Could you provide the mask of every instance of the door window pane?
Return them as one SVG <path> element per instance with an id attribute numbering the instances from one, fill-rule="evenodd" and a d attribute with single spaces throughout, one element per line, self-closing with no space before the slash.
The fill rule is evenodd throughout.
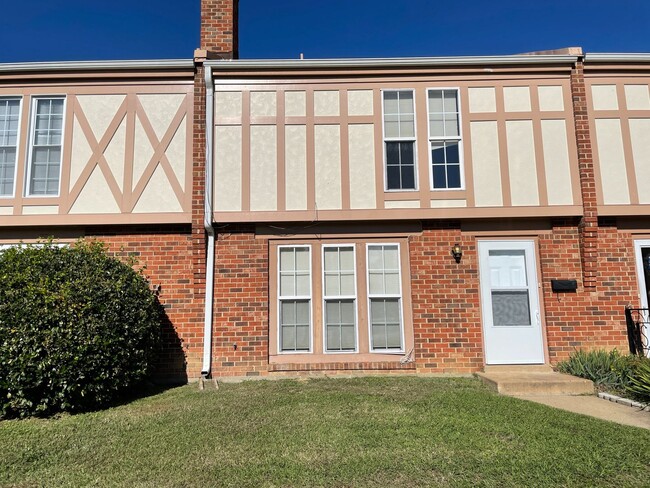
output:
<path id="1" fill-rule="evenodd" d="M 512 326 L 531 325 L 531 321 L 528 290 L 520 291 L 504 291 L 492 291 L 492 306 L 493 324 L 496 326 Z"/>

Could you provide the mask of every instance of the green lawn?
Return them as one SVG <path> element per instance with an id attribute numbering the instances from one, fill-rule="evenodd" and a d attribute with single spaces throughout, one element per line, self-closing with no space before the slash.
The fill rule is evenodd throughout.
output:
<path id="1" fill-rule="evenodd" d="M 304 381 L 261 381 L 222 385 L 219 390 L 199 391 L 196 385 L 177 388 L 105 411 L 46 420 L 0 421 L 0 486 L 175 486 L 357 486 L 361 487 L 462 486 L 650 486 L 650 431 L 609 423 L 494 394 L 472 379 L 408 378 L 319 379 Z"/>

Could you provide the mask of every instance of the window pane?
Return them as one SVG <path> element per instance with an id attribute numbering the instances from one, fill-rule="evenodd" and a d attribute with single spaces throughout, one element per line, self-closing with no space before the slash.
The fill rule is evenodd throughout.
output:
<path id="1" fill-rule="evenodd" d="M 400 136 L 399 131 L 399 123 L 397 122 L 386 122 L 385 125 L 385 136 L 391 138 L 398 137 Z"/>
<path id="2" fill-rule="evenodd" d="M 369 290 L 371 294 L 385 294 L 383 272 L 369 272 Z"/>
<path id="3" fill-rule="evenodd" d="M 351 271 L 355 269 L 354 262 L 354 248 L 350 247 L 348 248 L 340 248 L 340 253 L 341 269 L 344 270 Z"/>
<path id="4" fill-rule="evenodd" d="M 347 295 L 345 296 L 355 295 L 355 282 L 353 273 L 345 273 L 347 274 L 342 274 L 340 278 L 341 282 L 340 291 L 341 295 Z"/>
<path id="5" fill-rule="evenodd" d="M 281 304 L 281 318 L 282 324 L 287 325 L 296 325 L 296 303 L 293 301 L 282 301 Z"/>
<path id="6" fill-rule="evenodd" d="M 346 350 L 355 350 L 355 327 L 348 325 L 343 325 L 341 328 L 341 349 Z"/>
<path id="7" fill-rule="evenodd" d="M 457 101 L 457 91 L 446 90 L 444 93 L 444 109 L 446 113 L 458 112 Z"/>
<path id="8" fill-rule="evenodd" d="M 400 160 L 400 143 L 396 142 L 385 142 L 386 148 L 387 165 L 395 165 L 399 164 Z"/>
<path id="9" fill-rule="evenodd" d="M 387 91 L 383 93 L 384 97 L 384 114 L 398 114 L 398 97 L 397 92 L 393 91 Z"/>
<path id="10" fill-rule="evenodd" d="M 391 190 L 396 189 L 402 189 L 401 180 L 401 173 L 400 168 L 397 164 L 393 166 L 387 166 L 387 189 Z"/>
<path id="11" fill-rule="evenodd" d="M 399 274 L 396 272 L 387 272 L 385 275 L 385 294 L 400 294 L 399 278 Z"/>
<path id="12" fill-rule="evenodd" d="M 369 269 L 375 270 L 379 270 L 383 269 L 383 252 L 381 246 L 368 246 L 368 259 Z"/>
<path id="13" fill-rule="evenodd" d="M 310 253 L 308 248 L 297 248 L 295 252 L 296 258 L 296 270 L 303 271 L 309 271 L 310 267 L 309 260 Z"/>
<path id="14" fill-rule="evenodd" d="M 413 107 L 413 92 L 409 91 L 403 91 L 399 93 L 399 110 L 401 114 L 406 114 L 414 112 Z"/>
<path id="15" fill-rule="evenodd" d="M 296 295 L 303 296 L 310 296 L 310 283 L 311 279 L 309 274 L 300 274 L 296 276 Z"/>
<path id="16" fill-rule="evenodd" d="M 341 350 L 341 331 L 340 327 L 332 326 L 327 325 L 327 350 L 332 351 Z"/>
<path id="17" fill-rule="evenodd" d="M 339 269 L 339 257 L 338 248 L 330 247 L 326 247 L 324 250 L 324 267 L 325 271 L 335 271 Z"/>
<path id="18" fill-rule="evenodd" d="M 310 343 L 309 336 L 310 336 L 309 331 L 309 326 L 301 325 L 296 327 L 296 350 L 305 351 L 309 350 L 309 341 Z"/>
<path id="19" fill-rule="evenodd" d="M 438 90 L 430 90 L 428 94 L 429 100 L 429 113 L 441 113 L 443 110 L 442 96 L 442 92 Z"/>
<path id="20" fill-rule="evenodd" d="M 325 275 L 325 295 L 330 296 L 335 296 L 340 295 L 339 277 L 338 273 L 336 274 L 331 274 L 329 273 Z"/>
<path id="21" fill-rule="evenodd" d="M 292 274 L 288 274 L 282 273 L 280 276 L 280 296 L 296 296 L 295 289 L 295 276 Z"/>
<path id="22" fill-rule="evenodd" d="M 447 174 L 448 184 L 447 188 L 461 188 L 460 173 L 460 166 L 456 164 L 452 164 L 447 166 Z"/>
<path id="23" fill-rule="evenodd" d="M 460 163 L 459 154 L 459 144 L 456 142 L 445 142 L 446 150 L 446 163 Z"/>
<path id="24" fill-rule="evenodd" d="M 386 347 L 390 348 L 401 349 L 401 343 L 400 328 L 399 324 L 391 324 L 386 326 Z"/>
<path id="25" fill-rule="evenodd" d="M 435 114 L 430 116 L 430 133 L 431 137 L 444 137 L 444 124 L 442 114 Z"/>
<path id="26" fill-rule="evenodd" d="M 415 189 L 415 181 L 414 166 L 402 166 L 400 174 L 401 174 L 401 183 L 402 189 Z"/>
<path id="27" fill-rule="evenodd" d="M 398 249 L 397 246 L 384 246 L 384 265 L 386 269 L 398 269 L 399 267 Z"/>
<path id="28" fill-rule="evenodd" d="M 457 136 L 459 135 L 458 126 L 458 121 L 455 117 L 453 118 L 448 115 L 445 119 L 445 136 Z"/>
<path id="29" fill-rule="evenodd" d="M 433 164 L 445 164 L 445 149 L 443 143 L 431 143 L 432 160 Z"/>
<path id="30" fill-rule="evenodd" d="M 414 164 L 414 143 L 399 143 L 399 155 L 401 164 Z"/>
<path id="31" fill-rule="evenodd" d="M 295 269 L 294 258 L 294 248 L 280 248 L 280 271 L 291 271 Z"/>
<path id="32" fill-rule="evenodd" d="M 523 291 L 492 291 L 492 304 L 493 322 L 495 326 L 527 325 L 531 325 L 528 290 Z"/>
<path id="33" fill-rule="evenodd" d="M 400 124 L 400 132 L 399 137 L 415 137 L 415 128 L 414 123 L 413 116 L 409 116 L 407 117 L 403 117 Z"/>
<path id="34" fill-rule="evenodd" d="M 306 301 L 300 301 L 296 302 L 296 323 L 303 325 L 310 325 L 310 301 L 304 300 Z"/>
<path id="35" fill-rule="evenodd" d="M 281 329 L 282 332 L 281 345 L 283 351 L 291 350 L 295 350 L 295 343 L 296 345 L 295 336 L 295 327 L 292 326 L 288 327 L 283 326 Z"/>
<path id="36" fill-rule="evenodd" d="M 433 167 L 433 182 L 434 188 L 447 188 L 446 179 L 446 175 L 445 166 L 436 164 Z"/>

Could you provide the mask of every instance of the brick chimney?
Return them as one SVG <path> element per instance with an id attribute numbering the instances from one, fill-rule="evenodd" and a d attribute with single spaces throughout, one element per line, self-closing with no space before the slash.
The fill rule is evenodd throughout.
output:
<path id="1" fill-rule="evenodd" d="M 200 49 L 215 53 L 225 58 L 238 58 L 238 6 L 239 0 L 201 0 L 201 16 Z"/>

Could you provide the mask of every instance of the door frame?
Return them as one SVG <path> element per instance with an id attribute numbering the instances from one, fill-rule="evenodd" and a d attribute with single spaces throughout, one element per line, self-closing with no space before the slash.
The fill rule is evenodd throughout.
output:
<path id="1" fill-rule="evenodd" d="M 478 289 L 483 351 L 483 361 L 484 365 L 510 365 L 526 364 L 545 365 L 549 364 L 549 353 L 546 326 L 545 305 L 542 281 L 541 263 L 538 236 L 487 236 L 476 239 L 476 251 L 479 285 Z M 537 280 L 537 296 L 539 308 L 540 331 L 540 335 L 543 363 L 497 363 L 489 364 L 487 358 L 487 340 L 485 332 L 485 327 L 483 311 L 484 300 L 483 295 L 481 273 L 480 244 L 488 242 L 501 243 L 505 242 L 520 243 L 530 243 L 533 251 L 532 261 Z"/>

